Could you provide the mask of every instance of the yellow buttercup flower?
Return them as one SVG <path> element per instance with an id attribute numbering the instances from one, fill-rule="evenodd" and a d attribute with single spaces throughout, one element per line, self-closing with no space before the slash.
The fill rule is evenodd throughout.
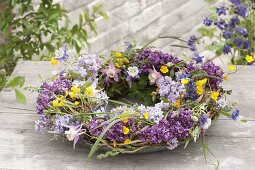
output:
<path id="1" fill-rule="evenodd" d="M 169 70 L 167 66 L 166 65 L 162 65 L 164 66 L 161 66 L 160 70 L 162 73 L 166 73 L 170 71 Z"/>
<path id="2" fill-rule="evenodd" d="M 75 101 L 74 104 L 76 106 L 77 106 L 81 103 L 79 101 Z"/>
<path id="3" fill-rule="evenodd" d="M 93 97 L 94 95 L 93 89 L 92 86 L 90 86 L 85 89 L 85 94 L 90 97 Z"/>
<path id="4" fill-rule="evenodd" d="M 129 64 L 130 63 L 128 59 L 125 57 L 121 60 L 126 64 Z"/>
<path id="5" fill-rule="evenodd" d="M 75 93 L 73 92 L 69 92 L 70 99 L 71 97 L 73 99 L 75 97 Z"/>
<path id="6" fill-rule="evenodd" d="M 128 130 L 130 129 L 125 126 L 124 127 L 123 125 L 122 130 L 125 135 L 129 133 L 130 130 Z"/>
<path id="7" fill-rule="evenodd" d="M 248 63 L 255 61 L 254 60 L 254 58 L 252 56 L 248 55 L 247 54 L 245 58 Z"/>
<path id="8" fill-rule="evenodd" d="M 112 143 L 113 147 L 116 147 L 117 145 L 116 141 L 115 141 Z"/>
<path id="9" fill-rule="evenodd" d="M 189 79 L 185 78 L 181 80 L 181 83 L 185 85 L 189 83 Z"/>
<path id="10" fill-rule="evenodd" d="M 75 93 L 80 93 L 81 89 L 79 87 L 75 86 L 73 86 L 72 88 L 71 86 L 71 91 Z"/>
<path id="11" fill-rule="evenodd" d="M 181 104 L 181 102 L 179 98 L 177 101 L 176 99 L 176 103 L 175 101 L 174 105 L 176 108 L 180 108 Z"/>
<path id="12" fill-rule="evenodd" d="M 222 78 L 225 80 L 228 80 L 228 76 L 230 75 L 226 75 Z"/>
<path id="13" fill-rule="evenodd" d="M 125 145 L 127 145 L 131 143 L 131 140 L 130 139 L 126 139 L 124 142 Z"/>
<path id="14" fill-rule="evenodd" d="M 119 68 L 122 67 L 118 64 L 120 63 L 115 63 L 115 67 Z"/>
<path id="15" fill-rule="evenodd" d="M 196 82 L 197 92 L 198 95 L 202 95 L 203 93 L 203 84 L 204 86 L 207 82 L 207 78 L 205 78 Z"/>
<path id="16" fill-rule="evenodd" d="M 115 55 L 117 57 L 122 57 L 122 53 L 118 52 L 116 52 Z"/>
<path id="17" fill-rule="evenodd" d="M 65 104 L 64 100 L 64 96 L 61 96 L 52 101 L 52 105 L 55 107 L 60 107 L 64 105 Z"/>
<path id="18" fill-rule="evenodd" d="M 52 65 L 54 65 L 58 64 L 58 62 L 60 61 L 56 60 L 53 56 L 50 61 Z"/>
<path id="19" fill-rule="evenodd" d="M 235 66 L 233 65 L 228 65 L 228 70 L 233 71 L 235 71 Z"/>
<path id="20" fill-rule="evenodd" d="M 148 120 L 149 118 L 149 112 L 145 112 L 143 115 L 144 119 Z"/>
<path id="21" fill-rule="evenodd" d="M 213 92 L 211 96 L 212 99 L 216 101 L 217 100 L 219 96 L 219 92 L 217 91 L 215 92 Z"/>

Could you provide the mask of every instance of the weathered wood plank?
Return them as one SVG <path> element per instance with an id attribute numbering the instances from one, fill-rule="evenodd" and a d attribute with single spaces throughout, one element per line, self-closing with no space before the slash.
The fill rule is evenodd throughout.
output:
<path id="1" fill-rule="evenodd" d="M 6 88 L 0 95 L 0 119 L 2 124 L 0 134 L 0 168 L 17 169 L 84 169 L 86 157 L 88 153 L 88 149 L 82 145 L 77 145 L 76 151 L 72 149 L 72 143 L 60 140 L 56 141 L 48 142 L 53 136 L 49 134 L 43 135 L 34 132 L 34 121 L 37 117 L 33 111 L 20 110 L 7 108 L 8 107 L 18 107 L 33 110 L 35 104 L 36 94 L 27 93 L 28 99 L 27 106 L 16 104 L 14 93 Z M 221 163 L 221 169 L 254 169 L 255 163 L 255 149 L 254 145 L 255 139 L 255 122 L 251 121 L 247 123 L 240 123 L 227 120 L 219 120 L 215 125 L 211 126 L 207 134 L 207 141 L 209 146 Z M 203 163 L 201 144 L 199 140 L 197 143 L 191 143 L 185 150 L 181 147 L 175 150 L 156 153 L 135 155 L 122 155 L 118 157 L 101 160 L 92 159 L 85 168 L 95 170 L 100 169 L 140 169 L 138 170 L 149 169 L 214 169 L 213 165 Z M 245 67 L 235 74 L 230 76 L 229 81 L 224 83 L 224 87 L 233 90 L 233 94 L 230 99 L 237 102 L 243 116 L 249 119 L 255 119 L 254 113 L 255 91 L 251 90 L 255 82 L 255 67 Z M 33 62 L 22 62 L 15 68 L 14 75 L 26 75 L 26 86 L 40 85 L 40 73 L 44 80 L 55 68 L 50 65 L 49 62 L 39 62 L 36 64 Z"/>

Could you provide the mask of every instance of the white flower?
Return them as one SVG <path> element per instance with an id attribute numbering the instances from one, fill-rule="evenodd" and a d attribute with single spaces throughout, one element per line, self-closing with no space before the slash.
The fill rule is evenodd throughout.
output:
<path id="1" fill-rule="evenodd" d="M 81 125 L 77 125 L 79 126 L 70 126 L 69 130 L 64 132 L 66 133 L 65 134 L 69 141 L 72 141 L 79 136 L 79 133 L 81 129 Z"/>
<path id="2" fill-rule="evenodd" d="M 128 71 L 127 71 L 130 76 L 134 78 L 134 77 L 138 75 L 139 71 L 138 67 L 134 66 L 132 67 L 128 67 Z"/>
<path id="3" fill-rule="evenodd" d="M 207 118 L 206 122 L 202 125 L 203 130 L 204 129 L 208 129 L 210 127 L 211 123 L 211 118 Z"/>
<path id="4" fill-rule="evenodd" d="M 167 148 L 170 150 L 171 150 L 175 149 L 178 145 L 179 144 L 177 138 L 176 137 L 171 140 L 172 141 L 167 142 L 168 146 Z"/>
<path id="5" fill-rule="evenodd" d="M 225 99 L 221 98 L 217 101 L 217 105 L 221 108 L 225 108 L 227 105 L 227 101 Z"/>

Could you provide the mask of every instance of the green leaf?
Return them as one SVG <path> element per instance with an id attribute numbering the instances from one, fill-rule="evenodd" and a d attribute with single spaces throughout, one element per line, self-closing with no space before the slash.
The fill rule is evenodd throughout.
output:
<path id="1" fill-rule="evenodd" d="M 117 119 L 117 120 L 112 121 L 104 130 L 97 139 L 93 146 L 92 147 L 88 155 L 86 163 L 87 162 L 89 161 L 87 160 L 90 160 L 95 152 L 96 152 L 97 149 L 99 144 L 103 138 L 103 137 L 108 130 L 116 123 L 120 121 L 121 121 L 121 119 Z"/>
<path id="2" fill-rule="evenodd" d="M 15 89 L 16 100 L 17 102 L 22 104 L 26 104 L 26 97 L 17 89 Z"/>
<path id="3" fill-rule="evenodd" d="M 24 85 L 25 79 L 26 78 L 22 76 L 18 76 L 9 81 L 8 86 L 12 87 L 13 88 L 19 86 L 20 86 L 20 87 Z"/>

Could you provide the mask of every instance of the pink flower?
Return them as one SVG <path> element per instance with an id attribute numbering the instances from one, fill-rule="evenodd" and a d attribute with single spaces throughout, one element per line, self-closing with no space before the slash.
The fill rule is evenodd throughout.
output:
<path id="1" fill-rule="evenodd" d="M 150 73 L 148 77 L 150 81 L 150 83 L 151 85 L 157 83 L 157 81 L 163 76 L 158 72 L 156 71 L 154 67 L 153 66 L 153 70 L 151 69 L 149 69 L 149 73 Z"/>
<path id="2" fill-rule="evenodd" d="M 108 67 L 107 69 L 103 69 L 102 72 L 105 76 L 106 74 L 105 81 L 108 85 L 110 83 L 112 79 L 117 82 L 118 82 L 119 78 L 118 80 L 118 74 L 121 70 L 116 68 L 113 63 L 114 62 L 111 62 Z"/>

